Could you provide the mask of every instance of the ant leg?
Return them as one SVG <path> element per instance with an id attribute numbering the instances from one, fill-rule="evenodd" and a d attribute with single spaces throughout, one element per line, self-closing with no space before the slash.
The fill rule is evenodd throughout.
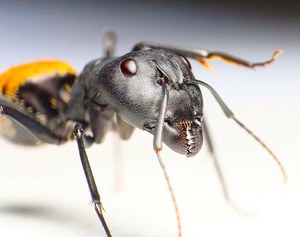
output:
<path id="1" fill-rule="evenodd" d="M 213 163 L 217 173 L 218 177 L 220 181 L 223 193 L 225 200 L 229 203 L 231 203 L 231 200 L 229 196 L 228 190 L 224 177 L 222 170 L 220 166 L 220 163 L 217 156 L 216 155 L 215 151 L 211 137 L 208 127 L 207 122 L 204 118 L 203 120 L 203 128 L 204 132 L 205 140 L 208 146 L 209 153 L 210 153 L 213 160 Z"/>
<path id="2" fill-rule="evenodd" d="M 235 211 L 240 212 L 239 208 L 238 208 L 232 200 L 229 193 L 227 184 L 223 174 L 222 169 L 220 165 L 220 162 L 216 154 L 209 129 L 208 130 L 207 120 L 203 120 L 203 127 L 206 144 L 208 145 L 208 149 L 213 161 L 214 166 L 220 183 L 225 201 L 232 207 Z"/>
<path id="3" fill-rule="evenodd" d="M 117 115 L 116 118 L 116 129 L 121 139 L 126 140 L 127 140 L 132 136 L 134 129 L 134 127 L 129 124 L 122 119 L 122 118 Z"/>
<path id="4" fill-rule="evenodd" d="M 69 139 L 72 139 L 67 136 L 63 137 L 56 134 L 47 127 L 43 125 L 31 117 L 20 111 L 12 107 L 12 106 L 0 104 L 0 115 L 4 115 L 10 118 L 25 128 L 29 132 L 41 141 L 46 143 L 53 144 L 61 144 L 65 142 Z"/>
<path id="5" fill-rule="evenodd" d="M 162 150 L 162 140 L 163 124 L 164 122 L 168 99 L 168 92 L 166 86 L 164 86 L 163 89 L 163 97 L 161 107 L 159 113 L 158 120 L 157 120 L 155 129 L 154 134 L 153 146 L 155 153 L 156 151 L 157 158 L 161 167 L 166 181 L 168 186 L 169 192 L 170 192 L 174 207 L 176 215 L 178 228 L 178 237 L 181 237 L 182 235 L 181 219 L 180 217 L 179 210 L 175 195 L 169 176 L 167 172 L 166 167 L 160 155 L 160 151 Z"/>
<path id="6" fill-rule="evenodd" d="M 279 167 L 282 173 L 285 184 L 287 180 L 287 175 L 283 166 L 277 157 L 267 145 L 257 136 L 240 121 L 237 119 L 233 113 L 218 94 L 210 85 L 202 81 L 198 80 L 191 80 L 191 84 L 204 86 L 204 87 L 210 91 L 222 109 L 227 118 L 232 119 L 253 138 L 265 149 L 277 164 Z"/>
<path id="7" fill-rule="evenodd" d="M 116 37 L 117 39 L 115 32 L 107 32 L 104 36 L 104 55 L 107 57 L 113 57 L 114 55 L 115 48 L 116 44 Z"/>
<path id="8" fill-rule="evenodd" d="M 133 50 L 139 50 L 147 48 L 156 48 L 165 49 L 173 52 L 179 55 L 194 59 L 198 61 L 202 64 L 209 69 L 213 71 L 213 69 L 204 59 L 220 59 L 226 62 L 250 68 L 260 67 L 261 66 L 265 66 L 274 62 L 277 56 L 284 52 L 281 50 L 276 50 L 273 54 L 272 59 L 262 62 L 257 62 L 253 63 L 248 61 L 226 53 L 215 51 L 209 51 L 204 49 L 200 49 L 188 47 L 180 47 L 161 44 L 149 42 L 141 42 L 134 46 Z"/>
<path id="9" fill-rule="evenodd" d="M 103 215 L 103 209 L 104 211 L 102 204 L 100 200 L 100 195 L 98 191 L 96 183 L 89 163 L 85 148 L 84 141 L 84 137 L 83 130 L 80 124 L 76 124 L 74 128 L 74 136 L 77 142 L 80 157 L 83 168 L 86 178 L 91 195 L 95 210 L 98 217 L 104 229 L 107 236 L 107 237 L 111 237 L 112 236 L 109 229 L 107 224 Z"/>

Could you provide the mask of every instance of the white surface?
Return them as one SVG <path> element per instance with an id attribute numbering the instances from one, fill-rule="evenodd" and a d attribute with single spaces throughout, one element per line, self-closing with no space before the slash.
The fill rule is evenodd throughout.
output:
<path id="1" fill-rule="evenodd" d="M 279 16 L 277 21 L 240 13 L 216 11 L 214 7 L 205 6 L 197 8 L 182 6 L 157 10 L 156 5 L 114 7 L 107 4 L 65 4 L 45 2 L 46 5 L 30 2 L 24 3 L 12 3 L 1 5 L 0 14 L 1 26 L 0 69 L 4 69 L 13 64 L 39 58 L 60 58 L 68 60 L 80 70 L 87 61 L 101 54 L 101 38 L 106 29 L 114 29 L 119 35 L 118 53 L 126 53 L 136 41 L 151 40 L 223 50 L 254 60 L 268 59 L 276 48 L 283 48 L 285 52 L 272 67 L 253 71 L 218 62 L 212 62 L 218 74 L 213 76 L 195 63 L 194 70 L 197 78 L 207 81 L 217 90 L 239 118 L 262 138 L 274 151 L 285 165 L 289 178 L 288 185 L 282 185 L 282 177 L 276 165 L 262 149 L 231 121 L 225 118 L 209 93 L 204 91 L 206 112 L 231 195 L 239 207 L 245 211 L 244 216 L 239 216 L 224 201 L 206 148 L 192 160 L 177 155 L 165 148 L 162 155 L 167 165 L 180 207 L 184 237 L 213 236 L 300 236 L 298 224 L 300 209 L 299 199 L 300 193 L 300 155 L 299 137 L 300 131 L 299 90 L 300 74 L 298 62 L 299 50 L 299 26 Z M 42 236 L 105 236 L 90 203 L 89 193 L 79 160 L 76 144 L 72 143 L 59 147 L 46 145 L 35 149 L 15 146 L 1 139 L 0 184 L 0 236 L 10 237 L 15 236 L 29 237 Z M 146 133 L 137 131 L 131 140 L 116 147 L 115 135 L 109 135 L 105 144 L 92 147 L 88 152 L 106 211 L 105 215 L 114 237 L 176 236 L 177 232 L 174 211 L 166 185 L 152 148 L 152 137 Z M 121 187 L 118 192 L 114 187 L 117 167 L 115 163 L 122 164 Z M 153 12 L 158 13 L 153 20 Z"/>

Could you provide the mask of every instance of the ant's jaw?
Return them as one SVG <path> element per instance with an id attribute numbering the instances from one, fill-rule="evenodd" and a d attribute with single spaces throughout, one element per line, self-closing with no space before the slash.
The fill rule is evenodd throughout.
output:
<path id="1" fill-rule="evenodd" d="M 169 147 L 173 150 L 178 153 L 186 156 L 191 157 L 197 154 L 200 150 L 202 146 L 203 142 L 202 123 L 197 119 L 192 120 L 188 120 L 180 121 L 172 123 L 167 120 L 164 125 L 163 136 L 163 142 Z"/>
<path id="2" fill-rule="evenodd" d="M 187 157 L 191 157 L 195 155 L 199 152 L 201 148 L 203 143 L 202 124 L 198 118 L 191 121 L 188 120 L 175 122 L 170 122 L 170 120 L 166 119 L 163 127 L 162 142 L 168 146 L 172 150 Z M 143 130 L 147 131 L 154 135 L 156 123 L 150 123 L 149 124 L 145 124 Z"/>

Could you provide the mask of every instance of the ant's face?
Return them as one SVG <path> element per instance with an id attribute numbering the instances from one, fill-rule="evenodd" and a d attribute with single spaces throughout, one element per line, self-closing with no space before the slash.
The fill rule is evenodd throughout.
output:
<path id="1" fill-rule="evenodd" d="M 203 104 L 202 95 L 199 87 L 189 83 L 189 80 L 194 79 L 189 63 L 179 56 L 164 50 L 156 49 L 147 50 L 134 51 L 112 61 L 101 68 L 97 79 L 97 83 L 101 101 L 108 104 L 126 121 L 133 126 L 149 132 L 153 134 L 157 123 L 157 119 L 159 114 L 163 97 L 163 87 L 167 87 L 168 99 L 163 128 L 162 141 L 173 150 L 181 154 L 188 156 L 192 156 L 198 153 L 201 148 L 203 140 L 202 131 L 202 110 Z"/>

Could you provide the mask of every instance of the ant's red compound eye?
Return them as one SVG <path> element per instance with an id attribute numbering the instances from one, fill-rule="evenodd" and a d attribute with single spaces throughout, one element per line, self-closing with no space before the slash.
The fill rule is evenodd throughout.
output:
<path id="1" fill-rule="evenodd" d="M 125 77 L 130 77 L 134 76 L 137 72 L 137 66 L 136 62 L 132 59 L 127 59 L 123 61 L 120 66 L 122 72 Z"/>

